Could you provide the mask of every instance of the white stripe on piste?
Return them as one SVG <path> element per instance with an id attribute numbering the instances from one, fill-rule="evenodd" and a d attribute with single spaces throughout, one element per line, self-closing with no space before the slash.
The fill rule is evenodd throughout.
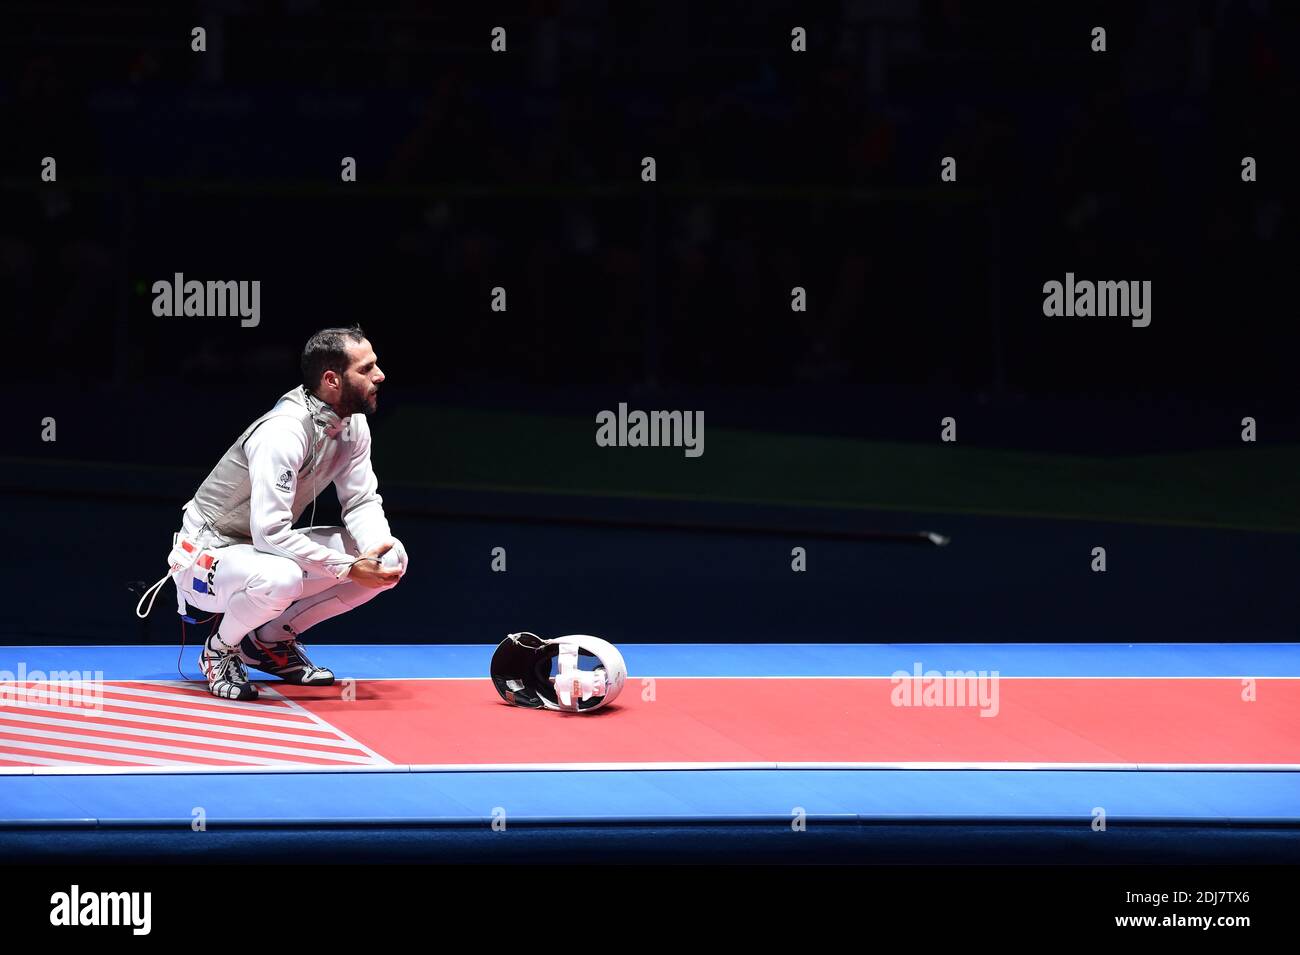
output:
<path id="1" fill-rule="evenodd" d="M 44 766 L 66 767 L 71 765 L 69 760 L 61 760 L 42 757 L 26 754 L 8 754 L 0 752 L 0 761 L 20 762 L 30 764 L 34 763 Z M 0 773 L 11 775 L 31 774 L 31 766 L 25 771 L 16 768 L 0 767 Z M 96 767 L 112 769 L 116 767 Z M 89 764 L 76 764 L 85 765 L 89 768 Z"/>
<path id="2" fill-rule="evenodd" d="M 107 749 L 99 749 L 69 746 L 46 742 L 30 742 L 8 739 L 0 739 L 0 751 L 20 750 L 41 752 L 50 755 L 66 754 L 155 766 L 174 766 L 174 760 L 130 753 L 122 753 Z M 230 763 L 269 766 L 299 766 L 306 767 L 319 765 L 301 760 L 275 759 L 270 757 L 242 756 L 238 754 L 214 753 L 159 745 L 134 747 L 163 752 L 180 749 L 179 755 L 183 754 Z M 104 746 L 127 748 L 128 744 L 116 741 L 104 741 L 94 740 Z"/>
<path id="3" fill-rule="evenodd" d="M 44 739 L 56 739 L 71 742 L 92 743 L 104 746 L 130 747 L 154 752 L 231 759 L 240 759 L 245 754 L 214 751 L 197 748 L 170 746 L 152 741 L 159 738 L 182 742 L 193 742 L 236 749 L 296 756 L 318 757 L 347 762 L 368 763 L 372 761 L 369 756 L 302 748 L 231 740 L 220 740 L 167 733 L 151 733 L 149 739 L 143 740 L 122 736 L 111 737 L 63 732 L 41 727 L 18 727 L 0 724 L 0 744 L 12 735 Z"/>
<path id="4" fill-rule="evenodd" d="M 75 718 L 87 718 L 91 713 L 96 718 L 109 719 L 130 723 L 138 723 L 188 728 L 196 724 L 207 727 L 216 732 L 238 735 L 260 736 L 264 734 L 277 738 L 308 741 L 316 737 L 260 728 L 256 729 L 241 725 L 230 726 L 214 721 L 221 718 L 221 713 L 204 714 L 204 718 L 180 719 L 131 713 L 84 710 L 71 710 L 67 707 L 29 704 L 21 710 L 28 711 L 55 713 L 71 718 L 73 713 L 79 714 Z M 277 725 L 290 729 L 305 731 L 320 729 L 315 724 L 304 722 L 269 722 L 265 725 Z M 4 707 L 0 712 L 16 712 L 18 708 Z"/>
<path id="5" fill-rule="evenodd" d="M 179 688 L 170 691 L 146 689 L 115 683 L 106 682 L 100 686 L 103 693 L 113 693 L 127 696 L 196 704 L 201 707 L 212 706 L 220 706 L 233 704 L 242 709 L 257 710 L 260 704 L 238 701 L 226 701 L 213 697 L 208 691 L 206 683 L 200 690 L 184 691 Z M 261 712 L 267 712 L 267 707 L 261 706 Z M 270 709 L 284 709 L 279 706 Z"/>
<path id="6" fill-rule="evenodd" d="M 286 728 L 308 728 L 311 722 L 299 718 L 285 719 L 268 716 L 254 716 L 222 709 L 202 713 L 203 717 L 226 720 L 238 723 Z M 144 710 L 153 713 L 166 713 L 199 718 L 200 712 L 191 708 L 177 707 L 145 703 L 126 703 L 114 700 L 104 700 L 101 708 L 97 708 L 95 712 L 112 713 L 116 717 L 122 711 Z M 23 703 L 19 708 L 43 711 L 53 710 L 67 712 L 70 707 L 41 703 Z M 72 700 L 77 698 L 54 695 L 56 699 Z M 224 701 L 237 706 L 240 701 Z M 120 718 L 126 718 L 127 713 L 122 713 Z M 6 707 L 14 705 L 6 702 Z"/>
<path id="7" fill-rule="evenodd" d="M 161 725 L 207 731 L 221 736 L 204 736 L 185 734 L 173 734 L 152 729 L 153 734 L 166 738 L 213 742 L 224 742 L 226 738 L 232 736 L 314 744 L 319 747 L 359 749 L 356 744 L 338 736 L 332 739 L 265 730 L 225 727 L 201 721 L 185 721 L 134 716 L 131 721 L 146 724 L 149 728 Z M 137 733 L 148 732 L 145 729 L 100 722 L 89 715 L 60 718 L 10 712 L 0 706 L 0 726 L 6 725 L 1 721 L 8 720 L 73 729 L 80 727 L 100 729 L 108 732 Z M 94 714 L 102 718 L 124 720 L 126 716 Z"/>
<path id="8" fill-rule="evenodd" d="M 56 689 L 68 685 L 56 683 L 41 685 L 51 687 L 37 691 L 31 687 L 18 694 L 19 697 L 36 695 L 57 699 L 105 699 L 104 695 L 109 693 L 132 697 L 141 697 L 141 701 L 112 699 L 105 702 L 126 707 L 149 708 L 156 705 L 142 701 L 148 698 L 178 704 L 195 704 L 192 709 L 199 711 L 214 706 L 226 709 L 237 709 L 264 714 L 278 712 L 288 716 L 288 707 L 260 705 L 256 703 L 223 699 L 212 696 L 204 683 L 201 695 L 175 690 L 170 692 L 140 689 L 115 683 L 105 682 L 94 687 L 95 693 L 64 693 Z M 12 697 L 16 694 L 11 689 L 6 695 Z"/>
<path id="9" fill-rule="evenodd" d="M 29 743 L 13 740 L 0 740 L 0 751 L 36 751 L 52 755 L 59 754 L 107 759 L 123 762 L 159 766 L 169 766 L 169 760 L 139 755 L 117 753 L 99 750 L 62 746 L 54 744 Z"/>
<path id="10" fill-rule="evenodd" d="M 288 704 L 291 708 L 314 721 L 323 729 L 333 733 L 343 740 L 369 755 L 372 761 L 387 765 L 391 765 L 390 761 L 375 751 L 331 724 L 312 711 L 302 706 L 296 701 L 279 693 L 274 687 L 263 687 L 266 691 Z"/>
<path id="11" fill-rule="evenodd" d="M 25 698 L 49 696 L 58 699 L 99 699 L 110 693 L 126 699 L 113 699 L 114 704 L 126 707 L 149 708 L 161 705 L 183 705 L 194 711 L 202 711 L 213 706 L 255 712 L 277 712 L 287 716 L 285 708 L 273 706 L 259 706 L 255 703 L 222 700 L 211 695 L 205 683 L 201 695 L 175 690 L 146 690 L 121 684 L 105 682 L 93 690 L 78 692 L 67 691 L 62 684 L 45 684 L 16 691 L 12 689 L 5 691 L 5 697 L 20 701 Z"/>
<path id="12" fill-rule="evenodd" d="M 376 763 L 390 765 L 382 756 L 340 732 L 323 719 L 264 685 L 265 700 L 254 703 L 217 699 L 189 684 L 159 682 L 157 690 L 80 680 L 77 684 L 135 698 L 131 700 L 95 698 L 95 708 L 30 702 L 0 706 L 0 749 L 46 749 L 49 755 L 65 755 L 135 764 L 135 769 L 175 767 L 183 760 L 206 758 L 252 767 L 296 768 L 359 768 Z M 0 755 L 0 759 L 42 766 L 81 768 L 87 765 L 68 758 L 62 761 L 21 754 Z M 85 695 L 62 692 L 42 692 L 42 698 L 82 703 Z M 109 747 L 179 756 L 175 761 L 112 751 Z M 99 750 L 54 744 L 54 740 L 105 747 Z M 6 734 L 44 740 L 44 745 L 6 738 Z M 203 706 L 170 706 L 147 701 L 160 700 Z M 161 740 L 195 744 L 196 748 L 164 745 Z M 180 734 L 161 730 L 162 725 L 192 732 Z M 249 752 L 217 752 L 216 745 Z M 77 729 L 103 732 L 105 736 L 76 733 Z M 322 738 L 306 734 L 314 729 L 328 735 Z M 303 744 L 307 747 L 278 745 L 272 741 Z M 54 683 L 55 687 L 72 688 L 73 683 Z M 0 767 L 0 773 L 14 773 L 13 767 Z M 216 735 L 195 735 L 195 729 Z M 246 726 L 223 725 L 226 720 Z M 105 720 L 137 725 L 120 726 Z M 302 758 L 276 759 L 275 755 Z M 128 733 L 147 739 L 128 738 Z M 188 764 L 200 769 L 207 764 Z"/>
<path id="13" fill-rule="evenodd" d="M 268 706 L 263 702 L 252 703 L 247 700 L 233 700 L 221 699 L 209 693 L 207 682 L 194 686 L 183 686 L 165 685 L 163 690 L 145 690 L 135 686 L 126 686 L 121 683 L 105 683 L 104 688 L 105 693 L 117 693 L 126 696 L 170 700 L 176 703 L 193 703 L 196 708 L 213 707 L 244 709 L 251 712 L 282 711 L 286 707 Z M 255 686 L 264 687 L 265 683 L 251 681 Z"/>

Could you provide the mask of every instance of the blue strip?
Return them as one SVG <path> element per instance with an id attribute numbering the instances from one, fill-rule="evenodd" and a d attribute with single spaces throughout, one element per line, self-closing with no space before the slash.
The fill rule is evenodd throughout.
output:
<path id="1" fill-rule="evenodd" d="M 322 824 L 487 823 L 499 812 L 509 821 L 791 820 L 800 808 L 810 819 L 1047 821 L 1072 820 L 1087 828 L 1095 807 L 1103 807 L 1108 821 L 1194 821 L 1225 824 L 1239 822 L 1300 823 L 1300 773 L 833 771 L 733 771 L 183 775 L 57 777 L 9 776 L 0 787 L 0 820 L 9 825 L 41 823 L 72 826 L 162 824 L 191 826 L 194 807 L 204 807 L 208 824 L 309 822 Z"/>
<path id="2" fill-rule="evenodd" d="M 911 673 L 918 663 L 923 670 L 995 670 L 1006 677 L 1221 677 L 1225 676 L 1300 677 L 1300 643 L 1186 644 L 1163 644 L 701 644 L 620 644 L 633 676 L 888 676 L 900 670 Z M 494 645 L 318 645 L 313 646 L 313 660 L 343 676 L 358 679 L 393 678 L 486 677 Z M 65 647 L 38 646 L 0 647 L 0 678 L 21 671 L 102 671 L 105 680 L 176 679 L 176 645 L 162 646 Z M 186 670 L 197 679 L 197 645 L 184 658 Z"/>

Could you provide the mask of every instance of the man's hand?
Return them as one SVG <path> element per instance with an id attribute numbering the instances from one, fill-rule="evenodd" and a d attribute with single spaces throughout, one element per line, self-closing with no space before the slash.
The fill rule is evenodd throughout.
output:
<path id="1" fill-rule="evenodd" d="M 347 578 L 367 587 L 376 588 L 387 586 L 397 582 L 403 574 L 400 568 L 386 569 L 381 566 L 381 558 L 395 545 L 390 541 L 374 547 L 364 553 L 351 567 Z"/>

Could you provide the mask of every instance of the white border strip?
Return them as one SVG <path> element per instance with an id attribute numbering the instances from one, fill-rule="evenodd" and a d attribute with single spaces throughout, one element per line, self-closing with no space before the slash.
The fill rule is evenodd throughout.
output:
<path id="1" fill-rule="evenodd" d="M 1300 675 L 1219 674 L 1201 675 L 1138 675 L 1124 674 L 1102 675 L 1051 675 L 1003 674 L 998 672 L 998 680 L 1093 680 L 1108 681 L 1131 680 L 1147 681 L 1192 680 L 1204 681 L 1215 680 L 1239 681 L 1246 679 L 1275 681 L 1300 680 Z M 648 679 L 679 680 L 858 680 L 896 681 L 892 673 L 870 674 L 830 674 L 810 675 L 754 674 L 691 675 L 667 674 L 628 675 L 629 682 Z M 415 682 L 490 682 L 490 676 L 385 677 L 377 676 L 350 677 L 355 683 L 392 681 Z M 102 685 L 117 693 L 145 695 L 146 691 L 124 689 L 117 685 L 126 683 L 172 685 L 177 681 L 154 679 L 105 679 Z M 261 703 L 245 703 L 215 699 L 187 699 L 183 702 L 231 704 L 265 712 L 267 707 Z M 280 681 L 258 677 L 249 677 L 261 691 L 279 685 Z M 927 670 L 918 678 L 913 671 L 905 671 L 905 676 L 897 679 L 927 679 Z M 3 685 L 17 685 L 16 681 L 4 681 Z M 949 671 L 936 671 L 939 675 L 946 677 Z M 950 672 L 966 674 L 970 669 Z M 27 681 L 51 684 L 56 681 Z M 14 705 L 0 701 L 0 707 Z"/>
<path id="2" fill-rule="evenodd" d="M 271 773 L 316 774 L 356 773 L 612 772 L 647 771 L 802 771 L 811 770 L 846 771 L 1031 771 L 1116 772 L 1300 772 L 1300 763 L 1260 764 L 1192 763 L 1065 763 L 1001 762 L 638 762 L 608 763 L 417 764 L 384 764 L 348 766 L 293 765 L 285 766 L 217 766 L 182 764 L 165 766 L 117 767 L 92 766 L 0 767 L 0 775 L 212 775 Z"/>

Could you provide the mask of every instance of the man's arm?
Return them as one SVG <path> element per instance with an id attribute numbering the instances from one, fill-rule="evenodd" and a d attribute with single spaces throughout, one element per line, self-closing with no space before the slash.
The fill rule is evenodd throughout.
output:
<path id="1" fill-rule="evenodd" d="M 340 579 L 347 575 L 354 558 L 347 554 L 321 545 L 293 529 L 292 509 L 298 473 L 308 454 L 307 438 L 298 423 L 287 416 L 275 416 L 266 420 L 245 442 L 251 487 L 250 514 L 250 531 L 255 549 L 293 559 L 311 577 Z"/>

